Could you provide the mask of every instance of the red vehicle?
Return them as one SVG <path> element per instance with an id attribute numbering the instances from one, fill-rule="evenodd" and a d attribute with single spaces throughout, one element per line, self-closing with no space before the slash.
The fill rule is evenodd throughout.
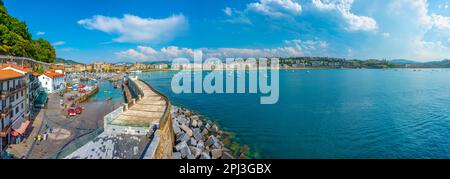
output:
<path id="1" fill-rule="evenodd" d="M 80 106 L 76 107 L 75 110 L 76 114 L 81 114 L 83 110 L 84 109 Z"/>
<path id="2" fill-rule="evenodd" d="M 68 111 L 68 116 L 71 117 L 76 116 L 77 115 L 76 110 L 75 108 L 69 108 Z"/>

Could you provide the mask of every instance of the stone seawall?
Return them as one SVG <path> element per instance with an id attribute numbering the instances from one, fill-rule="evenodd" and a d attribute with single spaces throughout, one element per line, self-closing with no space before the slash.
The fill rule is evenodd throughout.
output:
<path id="1" fill-rule="evenodd" d="M 152 88 L 149 84 L 144 81 L 139 80 L 146 85 L 155 93 L 165 100 L 166 104 L 166 108 L 163 115 L 159 121 L 157 126 L 155 126 L 155 130 L 153 134 L 152 142 L 149 143 L 147 150 L 142 158 L 147 159 L 171 159 L 173 154 L 172 150 L 174 143 L 175 139 L 173 131 L 171 116 L 171 112 L 172 108 L 169 99 L 165 95 Z M 136 89 L 139 93 L 143 93 L 143 89 Z"/>

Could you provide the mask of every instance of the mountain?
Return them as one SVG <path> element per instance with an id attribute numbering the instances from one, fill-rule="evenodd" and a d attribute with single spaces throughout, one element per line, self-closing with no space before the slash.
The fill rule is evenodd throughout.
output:
<path id="1" fill-rule="evenodd" d="M 435 68 L 450 68 L 450 60 L 448 59 L 444 59 L 446 60 L 438 61 L 428 62 L 421 64 L 424 66 L 422 67 Z"/>
<path id="2" fill-rule="evenodd" d="M 3 0 L 0 0 L 0 55 L 6 55 L 32 58 L 36 60 L 50 63 L 55 60 L 56 56 L 55 48 L 46 40 L 41 38 L 37 39 L 32 39 L 32 35 L 29 33 L 28 28 L 25 23 L 14 17 L 10 16 L 4 4 Z"/>
<path id="3" fill-rule="evenodd" d="M 416 61 L 404 59 L 392 59 L 394 60 L 389 60 L 390 62 L 400 64 L 414 64 L 421 63 Z"/>
<path id="4" fill-rule="evenodd" d="M 393 60 L 390 62 L 396 63 L 402 66 L 402 67 L 415 68 L 450 68 L 450 60 L 448 59 L 444 59 L 446 60 L 439 61 L 423 62 L 419 62 L 407 60 Z"/>
<path id="5" fill-rule="evenodd" d="M 53 62 L 55 63 L 59 63 L 70 64 L 82 64 L 84 63 L 77 62 L 73 60 L 68 60 L 61 58 L 55 58 L 57 59 Z"/>

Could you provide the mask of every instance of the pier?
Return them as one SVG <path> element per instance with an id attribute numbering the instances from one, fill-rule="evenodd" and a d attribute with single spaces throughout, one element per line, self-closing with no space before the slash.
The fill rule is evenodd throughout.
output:
<path id="1" fill-rule="evenodd" d="M 73 159 L 126 159 L 134 158 L 147 159 L 167 159 L 172 158 L 172 150 L 174 143 L 174 138 L 172 122 L 170 114 L 171 108 L 170 102 L 166 96 L 153 89 L 150 85 L 136 77 L 128 77 L 123 85 L 126 101 L 123 105 L 104 117 L 104 131 L 93 140 L 88 143 L 64 158 Z"/>

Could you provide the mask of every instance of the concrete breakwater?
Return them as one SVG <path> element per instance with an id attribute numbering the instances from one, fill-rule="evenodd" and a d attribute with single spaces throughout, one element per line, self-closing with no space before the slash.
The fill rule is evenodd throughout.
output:
<path id="1" fill-rule="evenodd" d="M 172 110 L 171 112 L 173 128 L 176 139 L 172 159 L 232 159 L 239 158 L 243 159 L 248 158 L 247 153 L 249 150 L 248 146 L 241 147 L 236 143 L 232 143 L 230 140 L 231 133 L 221 130 L 218 125 L 213 122 L 193 113 L 189 110 L 174 106 L 172 106 Z"/>

